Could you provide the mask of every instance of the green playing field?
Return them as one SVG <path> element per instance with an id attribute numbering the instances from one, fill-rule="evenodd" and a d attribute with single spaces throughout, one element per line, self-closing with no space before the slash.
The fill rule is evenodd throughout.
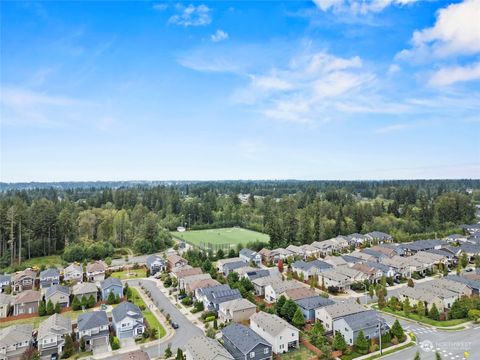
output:
<path id="1" fill-rule="evenodd" d="M 258 241 L 267 243 L 269 240 L 269 235 L 250 230 L 235 227 L 233 228 L 226 228 L 202 230 L 194 230 L 182 232 L 172 232 L 172 235 L 176 238 L 203 249 L 211 249 L 215 251 L 220 248 L 228 250 L 230 247 L 234 247 L 240 244 L 246 245 L 249 243 Z"/>

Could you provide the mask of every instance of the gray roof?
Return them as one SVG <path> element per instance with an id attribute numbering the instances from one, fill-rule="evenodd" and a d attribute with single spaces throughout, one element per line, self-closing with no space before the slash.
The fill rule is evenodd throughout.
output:
<path id="1" fill-rule="evenodd" d="M 332 265 L 326 262 L 317 259 L 317 260 L 312 261 L 308 262 L 302 261 L 297 261 L 291 265 L 293 266 L 291 267 L 300 269 L 304 271 L 308 271 L 312 268 L 314 268 L 320 270 L 328 269 L 333 267 Z"/>
<path id="2" fill-rule="evenodd" d="M 186 350 L 192 355 L 195 360 L 227 359 L 234 359 L 232 355 L 222 346 L 221 346 L 217 340 L 209 338 L 203 335 L 199 335 L 190 339 L 186 345 Z"/>
<path id="3" fill-rule="evenodd" d="M 94 283 L 84 282 L 85 283 L 80 283 L 73 285 L 72 290 L 72 294 L 75 295 L 79 295 L 89 293 L 95 293 L 98 291 L 97 287 Z"/>
<path id="4" fill-rule="evenodd" d="M 357 313 L 367 311 L 367 309 L 361 305 L 354 302 L 339 302 L 334 304 L 326 306 L 324 309 L 330 314 L 331 318 L 334 319 L 348 315 Z"/>
<path id="5" fill-rule="evenodd" d="M 270 274 L 269 270 L 265 269 L 259 269 L 254 271 L 248 272 L 247 271 L 246 276 L 252 281 L 256 279 L 269 276 Z"/>
<path id="6" fill-rule="evenodd" d="M 295 301 L 297 305 L 306 310 L 312 310 L 317 308 L 326 306 L 331 305 L 335 303 L 333 300 L 320 296 L 316 296 L 314 297 L 306 298 Z"/>
<path id="7" fill-rule="evenodd" d="M 14 301 L 14 297 L 11 295 L 4 293 L 0 293 L 0 305 L 10 304 Z"/>
<path id="8" fill-rule="evenodd" d="M 377 311 L 373 310 L 369 310 L 357 313 L 344 316 L 343 318 L 353 331 L 364 329 L 372 326 L 377 325 L 381 322 L 383 327 L 385 320 L 381 317 Z"/>
<path id="9" fill-rule="evenodd" d="M 118 286 L 123 288 L 123 286 L 121 280 L 117 278 L 113 277 L 109 277 L 101 282 L 101 289 L 107 289 L 112 286 Z"/>
<path id="10" fill-rule="evenodd" d="M 10 283 L 12 278 L 11 274 L 2 274 L 4 275 L 0 275 L 0 283 L 8 282 Z"/>
<path id="11" fill-rule="evenodd" d="M 227 263 L 223 265 L 223 268 L 224 270 L 227 269 L 231 271 L 238 268 L 243 267 L 245 266 L 245 262 L 240 260 L 237 261 L 228 263 Z"/>
<path id="12" fill-rule="evenodd" d="M 382 253 L 369 248 L 366 248 L 361 251 L 364 253 L 370 255 L 377 258 L 385 257 L 385 254 Z"/>
<path id="13" fill-rule="evenodd" d="M 343 255 L 341 256 L 346 262 L 351 263 L 355 263 L 362 262 L 362 259 L 349 255 Z"/>
<path id="14" fill-rule="evenodd" d="M 50 287 L 46 290 L 45 297 L 47 299 L 51 297 L 53 295 L 58 292 L 62 293 L 68 296 L 70 292 L 69 293 L 69 289 L 67 286 L 59 285 L 54 285 Z"/>
<path id="15" fill-rule="evenodd" d="M 102 326 L 109 325 L 108 317 L 105 311 L 94 311 L 92 312 L 84 313 L 79 315 L 77 321 L 79 331 L 87 330 L 98 327 Z"/>
<path id="16" fill-rule="evenodd" d="M 240 250 L 239 255 L 245 256 L 251 259 L 253 259 L 257 253 L 247 248 L 244 248 Z"/>
<path id="17" fill-rule="evenodd" d="M 380 270 L 384 273 L 387 273 L 390 269 L 390 267 L 384 264 L 380 263 L 367 261 L 365 264 L 372 268 L 374 268 Z"/>
<path id="18" fill-rule="evenodd" d="M 159 256 L 154 254 L 147 257 L 146 262 L 147 266 L 151 266 L 153 263 L 158 261 L 162 263 L 163 264 L 165 263 L 164 259 L 163 259 Z"/>
<path id="19" fill-rule="evenodd" d="M 60 275 L 60 273 L 58 269 L 54 268 L 50 268 L 40 272 L 40 279 L 51 277 L 59 277 Z"/>
<path id="20" fill-rule="evenodd" d="M 294 331 L 299 331 L 295 327 L 290 324 L 285 320 L 276 315 L 264 312 L 259 312 L 252 315 L 250 319 L 251 322 L 255 322 L 262 330 L 271 335 L 275 336 L 281 333 L 285 329 L 290 329 Z"/>
<path id="21" fill-rule="evenodd" d="M 15 324 L 17 325 L 12 325 L 2 329 L 0 329 L 0 347 L 8 347 L 14 345 L 18 343 L 22 343 L 26 341 L 31 341 L 32 337 L 33 325 L 31 324 Z"/>
<path id="22" fill-rule="evenodd" d="M 222 336 L 230 341 L 240 351 L 244 354 L 247 354 L 254 348 L 259 344 L 263 344 L 271 348 L 270 343 L 263 338 L 250 328 L 246 326 L 235 323 L 233 323 L 222 329 Z"/>
<path id="23" fill-rule="evenodd" d="M 48 318 L 40 324 L 38 331 L 38 340 L 50 334 L 55 334 L 60 336 L 66 334 L 70 334 L 72 330 L 71 319 L 70 317 L 57 314 L 54 314 Z"/>
<path id="24" fill-rule="evenodd" d="M 142 312 L 138 306 L 130 302 L 126 301 L 120 304 L 112 310 L 112 316 L 116 323 L 117 322 L 122 320 L 127 316 L 132 318 L 137 319 L 143 318 Z"/>
<path id="25" fill-rule="evenodd" d="M 366 234 L 367 235 L 375 239 L 381 240 L 392 239 L 392 236 L 386 233 L 378 231 L 373 231 Z"/>
<path id="26" fill-rule="evenodd" d="M 455 275 L 448 275 L 446 278 L 446 279 L 461 283 L 466 285 L 473 289 L 477 290 L 478 292 L 480 289 L 480 281 L 466 278 L 461 276 Z"/>
<path id="27" fill-rule="evenodd" d="M 417 251 L 432 249 L 437 246 L 441 245 L 445 245 L 447 244 L 444 240 L 440 240 L 434 239 L 432 240 L 421 240 L 415 241 L 411 243 L 400 244 L 399 246 L 405 249 Z"/>

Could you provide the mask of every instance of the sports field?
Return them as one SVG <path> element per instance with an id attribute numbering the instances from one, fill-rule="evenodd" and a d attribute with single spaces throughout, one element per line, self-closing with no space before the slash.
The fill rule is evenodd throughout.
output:
<path id="1" fill-rule="evenodd" d="M 221 248 L 226 251 L 231 247 L 235 247 L 239 244 L 247 245 L 249 243 L 258 241 L 267 243 L 269 240 L 269 235 L 250 230 L 235 227 L 233 228 L 226 228 L 202 230 L 194 230 L 182 232 L 172 232 L 172 235 L 178 239 L 183 240 L 188 243 L 203 249 L 211 249 L 215 251 Z"/>

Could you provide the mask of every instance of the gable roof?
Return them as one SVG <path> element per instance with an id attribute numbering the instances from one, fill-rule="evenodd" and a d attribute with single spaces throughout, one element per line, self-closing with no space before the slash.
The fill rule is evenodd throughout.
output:
<path id="1" fill-rule="evenodd" d="M 302 286 L 298 288 L 288 289 L 284 292 L 285 295 L 292 300 L 297 300 L 314 297 L 317 296 L 316 292 L 312 289 L 311 288 Z"/>
<path id="2" fill-rule="evenodd" d="M 150 356 L 145 351 L 141 350 L 134 350 L 136 351 L 131 351 L 131 352 L 120 355 L 119 360 L 150 360 Z"/>
<path id="3" fill-rule="evenodd" d="M 290 324 L 285 320 L 276 315 L 263 312 L 258 312 L 251 316 L 250 321 L 255 323 L 264 331 L 271 335 L 276 336 L 280 334 L 283 330 L 288 329 L 298 331 L 295 327 Z"/>
<path id="4" fill-rule="evenodd" d="M 247 248 L 244 248 L 240 250 L 239 255 L 241 255 L 249 258 L 252 259 L 257 255 L 257 253 Z"/>
<path id="5" fill-rule="evenodd" d="M 188 263 L 188 261 L 182 257 L 176 254 L 172 254 L 167 257 L 167 261 L 174 264 L 178 262 L 181 262 Z"/>
<path id="6" fill-rule="evenodd" d="M 83 267 L 74 263 L 69 264 L 64 270 L 64 273 L 68 271 L 75 271 L 83 273 Z"/>
<path id="7" fill-rule="evenodd" d="M 105 272 L 106 268 L 105 264 L 101 261 L 95 261 L 95 262 L 87 264 L 86 269 L 86 271 L 90 273 L 95 272 Z"/>
<path id="8" fill-rule="evenodd" d="M 18 304 L 35 302 L 39 302 L 41 298 L 41 295 L 39 291 L 31 290 L 27 290 L 17 295 L 15 299 L 14 304 Z"/>
<path id="9" fill-rule="evenodd" d="M 11 282 L 12 277 L 11 274 L 3 274 L 1 275 L 0 276 L 0 283 L 9 282 Z"/>
<path id="10" fill-rule="evenodd" d="M 225 360 L 229 359 L 234 360 L 233 356 L 223 347 L 219 343 L 217 340 L 209 338 L 203 335 L 199 335 L 194 337 L 190 339 L 186 345 L 186 350 L 192 355 L 195 360 L 200 360 L 225 359 Z"/>
<path id="11" fill-rule="evenodd" d="M 30 277 L 34 279 L 36 278 L 37 273 L 34 271 L 30 269 L 25 269 L 25 270 L 18 272 L 14 275 L 14 281 L 19 281 L 21 278 L 26 277 Z"/>
<path id="12" fill-rule="evenodd" d="M 143 318 L 142 312 L 138 306 L 130 302 L 126 301 L 121 303 L 116 307 L 112 310 L 112 316 L 115 322 L 121 321 L 122 320 L 127 317 L 127 316 L 132 318 L 137 319 Z"/>
<path id="13" fill-rule="evenodd" d="M 257 346 L 257 345 L 262 344 L 270 348 L 271 346 L 268 341 L 267 341 L 250 328 L 236 323 L 233 323 L 222 329 L 222 336 L 230 341 L 238 350 L 244 354 L 248 354 L 251 350 Z"/>
<path id="14" fill-rule="evenodd" d="M 107 289 L 112 286 L 124 287 L 123 286 L 121 280 L 117 278 L 113 277 L 109 277 L 101 282 L 101 289 Z"/>
<path id="15" fill-rule="evenodd" d="M 14 345 L 18 343 L 22 343 L 26 341 L 31 341 L 32 337 L 33 325 L 31 324 L 15 324 L 17 325 L 12 325 L 2 329 L 0 329 L 0 347 L 8 347 Z"/>
<path id="16" fill-rule="evenodd" d="M 336 303 L 332 300 L 321 296 L 316 295 L 318 296 L 308 298 L 300 299 L 296 301 L 297 305 L 306 310 L 311 310 L 330 305 L 334 304 Z"/>
<path id="17" fill-rule="evenodd" d="M 40 324 L 38 331 L 38 338 L 40 339 L 50 334 L 55 334 L 60 336 L 66 334 L 70 334 L 72 330 L 71 319 L 70 317 L 59 315 L 61 314 L 53 314 Z"/>
<path id="18" fill-rule="evenodd" d="M 287 290 L 297 288 L 304 287 L 306 286 L 297 281 L 291 280 L 280 280 L 272 283 L 266 286 L 271 286 L 273 290 L 274 290 L 276 294 L 280 294 Z"/>
<path id="19" fill-rule="evenodd" d="M 72 286 L 72 294 L 75 295 L 83 294 L 88 293 L 96 293 L 98 290 L 97 286 L 93 283 L 86 282 L 82 283 L 78 283 Z"/>
<path id="20" fill-rule="evenodd" d="M 13 297 L 13 296 L 2 292 L 1 294 L 0 292 L 0 305 L 4 305 L 7 304 L 7 305 L 12 303 L 14 298 Z"/>
<path id="21" fill-rule="evenodd" d="M 50 268 L 40 272 L 40 279 L 46 278 L 49 277 L 59 277 L 60 275 L 60 273 L 58 269 L 54 268 Z"/>
<path id="22" fill-rule="evenodd" d="M 56 293 L 62 293 L 68 296 L 69 294 L 69 288 L 65 286 L 61 285 L 54 285 L 50 287 L 46 290 L 45 297 L 47 299 L 54 295 Z"/>
<path id="23" fill-rule="evenodd" d="M 254 308 L 257 306 L 248 300 L 243 298 L 238 298 L 221 303 L 220 306 L 221 308 L 226 309 L 232 312 L 237 311 Z"/>
<path id="24" fill-rule="evenodd" d="M 351 314 L 367 311 L 367 309 L 361 305 L 354 302 L 338 302 L 331 305 L 328 305 L 322 308 L 330 315 L 332 319 L 334 319 L 345 316 Z"/>
<path id="25" fill-rule="evenodd" d="M 156 262 L 160 262 L 163 265 L 165 261 L 164 261 L 163 257 L 162 259 L 159 255 L 152 254 L 154 255 L 151 255 L 146 258 L 146 262 L 147 266 L 151 266 L 152 264 Z"/>
<path id="26" fill-rule="evenodd" d="M 382 328 L 385 321 L 376 310 L 368 310 L 366 311 L 352 314 L 344 316 L 343 319 L 349 326 L 353 331 L 364 329 L 373 326 L 377 326 L 382 322 Z"/>
<path id="27" fill-rule="evenodd" d="M 109 323 L 107 315 L 105 311 L 92 311 L 94 312 L 83 313 L 78 316 L 77 323 L 79 331 L 83 331 L 102 326 L 108 326 Z"/>

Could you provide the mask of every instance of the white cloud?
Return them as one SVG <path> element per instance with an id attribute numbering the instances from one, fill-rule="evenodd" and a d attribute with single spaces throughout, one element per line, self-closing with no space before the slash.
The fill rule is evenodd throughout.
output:
<path id="1" fill-rule="evenodd" d="M 433 73 L 430 78 L 429 84 L 433 86 L 447 86 L 456 83 L 476 80 L 480 80 L 480 62 L 478 62 L 473 64 L 464 66 L 446 67 L 440 69 Z"/>
<path id="2" fill-rule="evenodd" d="M 321 11 L 332 11 L 336 13 L 350 13 L 356 15 L 363 15 L 369 13 L 377 13 L 382 11 L 389 6 L 403 6 L 417 2 L 419 0 L 313 0 L 313 1 Z"/>
<path id="3" fill-rule="evenodd" d="M 379 134 L 395 132 L 403 130 L 408 128 L 412 126 L 412 125 L 404 123 L 398 123 L 400 124 L 395 124 L 379 128 L 375 131 L 375 132 Z"/>
<path id="4" fill-rule="evenodd" d="M 391 64 L 388 69 L 388 73 L 390 74 L 394 74 L 400 71 L 401 69 L 399 65 L 397 64 Z"/>
<path id="5" fill-rule="evenodd" d="M 179 3 L 176 7 L 177 14 L 171 16 L 168 22 L 172 24 L 180 25 L 185 27 L 192 26 L 203 26 L 207 25 L 211 23 L 211 18 L 210 14 L 211 10 L 207 5 L 201 4 L 197 6 L 191 4 L 186 7 L 180 4 Z"/>
<path id="6" fill-rule="evenodd" d="M 220 29 L 218 29 L 215 33 L 211 35 L 211 40 L 214 42 L 219 42 L 225 40 L 226 40 L 229 38 L 229 34 L 224 31 Z"/>
<path id="7" fill-rule="evenodd" d="M 438 11 L 436 22 L 433 27 L 428 28 L 414 32 L 412 39 L 412 48 L 403 50 L 396 57 L 406 60 L 423 60 L 432 56 L 438 58 L 444 58 L 450 56 L 476 54 L 480 52 L 480 0 L 465 0 L 464 2 L 456 4 L 452 4 Z"/>

